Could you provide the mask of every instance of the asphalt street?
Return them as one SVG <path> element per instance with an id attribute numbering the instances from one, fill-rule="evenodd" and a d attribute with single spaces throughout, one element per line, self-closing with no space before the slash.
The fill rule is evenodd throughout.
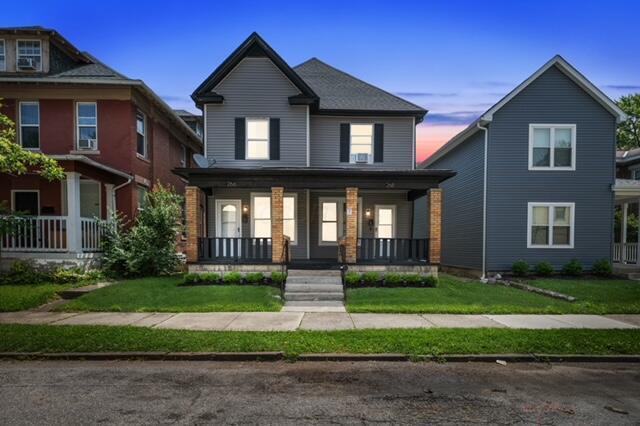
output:
<path id="1" fill-rule="evenodd" d="M 42 424 L 248 424 L 479 424 L 640 424 L 640 367 L 636 364 L 531 364 L 455 363 L 325 362 L 271 363 L 132 361 L 95 362 L 85 361 L 2 361 L 0 365 L 0 425 Z"/>

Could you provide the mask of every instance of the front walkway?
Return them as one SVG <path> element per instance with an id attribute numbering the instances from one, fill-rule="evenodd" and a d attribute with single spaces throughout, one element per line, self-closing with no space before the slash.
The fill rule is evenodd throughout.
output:
<path id="1" fill-rule="evenodd" d="M 136 326 L 163 329 L 204 330 L 217 331 L 279 331 L 417 328 L 501 328 L 524 329 L 640 329 L 640 315 L 462 315 L 440 314 L 371 314 L 282 312 L 214 313 L 119 313 L 113 312 L 91 313 L 69 313 L 26 311 L 0 313 L 0 324 L 82 325 Z"/>

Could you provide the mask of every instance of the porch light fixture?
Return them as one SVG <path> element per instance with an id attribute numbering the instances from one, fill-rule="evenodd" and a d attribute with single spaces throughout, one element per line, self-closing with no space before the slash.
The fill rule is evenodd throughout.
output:
<path id="1" fill-rule="evenodd" d="M 243 205 L 242 209 L 243 213 L 246 213 L 244 214 L 248 213 L 249 209 L 248 205 L 244 204 L 246 205 Z"/>
<path id="2" fill-rule="evenodd" d="M 370 218 L 371 216 L 371 209 L 369 208 L 368 207 L 365 211 L 365 216 L 366 218 Z"/>

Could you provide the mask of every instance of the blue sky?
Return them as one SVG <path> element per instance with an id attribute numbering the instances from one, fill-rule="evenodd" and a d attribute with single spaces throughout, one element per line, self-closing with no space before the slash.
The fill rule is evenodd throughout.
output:
<path id="1" fill-rule="evenodd" d="M 3 4 L 0 26 L 40 25 L 54 28 L 82 50 L 86 50 L 129 77 L 142 79 L 172 106 L 195 110 L 189 96 L 198 84 L 240 43 L 253 31 L 258 31 L 290 65 L 295 65 L 313 56 L 387 90 L 398 94 L 431 110 L 419 130 L 419 158 L 423 158 L 494 103 L 554 55 L 560 53 L 612 98 L 640 90 L 640 36 L 638 31 L 639 1 L 459 1 L 395 1 L 225 2 L 95 1 L 37 1 L 23 1 Z"/>

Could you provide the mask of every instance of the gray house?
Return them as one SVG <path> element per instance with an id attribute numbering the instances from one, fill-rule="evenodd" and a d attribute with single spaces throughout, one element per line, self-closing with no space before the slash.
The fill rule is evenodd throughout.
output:
<path id="1" fill-rule="evenodd" d="M 558 269 L 572 259 L 579 259 L 587 269 L 598 259 L 612 259 L 614 195 L 616 147 L 616 123 L 625 119 L 624 113 L 610 99 L 560 56 L 556 56 L 420 165 L 426 169 L 452 169 L 458 174 L 443 183 L 442 264 L 448 267 L 469 270 L 484 276 L 488 272 L 509 270 L 515 261 L 523 259 L 532 265 L 546 260 Z M 416 203 L 416 217 L 421 217 L 429 203 L 419 199 Z"/>
<path id="2" fill-rule="evenodd" d="M 175 170 L 191 185 L 187 191 L 187 258 L 190 265 L 209 265 L 209 269 L 239 265 L 277 265 L 287 258 L 297 267 L 335 267 L 341 261 L 354 265 L 410 266 L 414 269 L 432 271 L 439 261 L 439 183 L 455 174 L 447 170 L 418 170 L 415 166 L 415 129 L 428 111 L 313 58 L 295 67 L 290 66 L 255 32 L 233 52 L 194 92 L 192 97 L 204 113 L 204 131 L 205 159 L 200 160 L 200 167 Z M 413 200 L 424 195 L 432 199 L 430 238 L 415 233 L 413 227 Z"/>

